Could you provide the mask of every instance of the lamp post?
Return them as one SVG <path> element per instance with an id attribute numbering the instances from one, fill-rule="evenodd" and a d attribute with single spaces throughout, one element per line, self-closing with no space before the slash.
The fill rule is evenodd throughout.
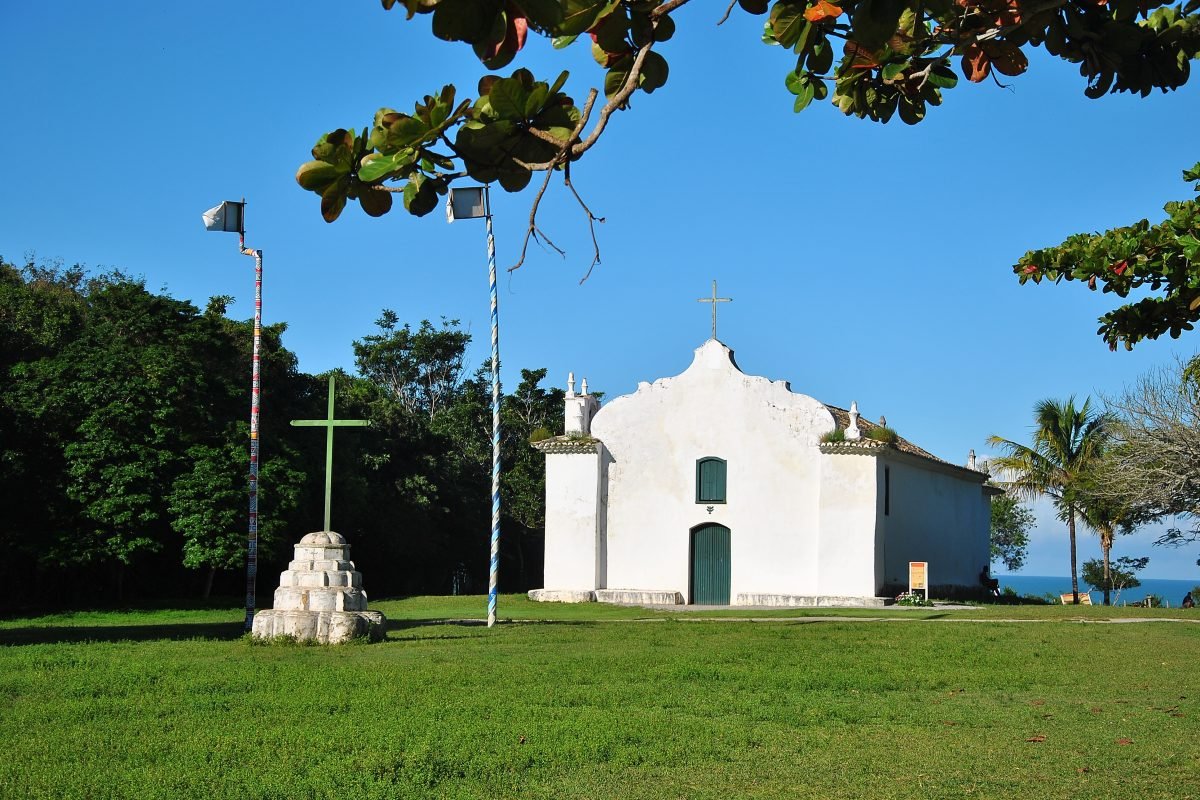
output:
<path id="1" fill-rule="evenodd" d="M 487 608 L 487 624 L 489 628 L 495 625 L 497 607 L 500 528 L 500 397 L 499 378 L 498 307 L 495 250 L 488 189 L 487 185 L 450 189 L 446 209 L 448 223 L 461 219 L 485 218 L 486 225 L 490 294 L 492 410 L 491 526 L 489 572 L 489 588 Z"/>
<path id="2" fill-rule="evenodd" d="M 259 425 L 261 380 L 260 369 L 262 290 L 262 250 L 246 249 L 244 242 L 244 211 L 245 201 L 227 201 L 204 213 L 203 218 L 206 229 L 212 231 L 235 232 L 239 233 L 239 249 L 241 254 L 255 257 L 255 294 L 253 334 L 249 463 L 249 503 L 248 544 L 246 568 L 245 632 L 252 631 L 256 595 L 258 508 L 257 492 L 259 457 Z"/>

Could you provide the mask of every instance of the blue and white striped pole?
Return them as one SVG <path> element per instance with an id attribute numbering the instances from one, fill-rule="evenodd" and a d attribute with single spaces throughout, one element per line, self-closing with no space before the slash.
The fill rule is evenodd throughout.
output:
<path id="1" fill-rule="evenodd" d="M 500 539 L 500 398 L 498 326 L 498 301 L 495 250 L 488 186 L 450 189 L 446 208 L 448 223 L 458 219 L 485 218 L 486 224 L 490 293 L 492 407 L 491 535 L 490 539 L 489 588 L 487 608 L 487 624 L 489 628 L 495 625 L 497 607 Z"/>
<path id="2" fill-rule="evenodd" d="M 490 291 L 491 349 L 492 405 L 492 432 L 491 523 L 489 585 L 487 613 L 487 623 L 489 628 L 495 625 L 497 607 L 500 533 L 500 398 L 498 324 L 498 303 L 495 250 L 489 199 L 485 186 L 484 199 L 486 211 L 486 220 Z"/>

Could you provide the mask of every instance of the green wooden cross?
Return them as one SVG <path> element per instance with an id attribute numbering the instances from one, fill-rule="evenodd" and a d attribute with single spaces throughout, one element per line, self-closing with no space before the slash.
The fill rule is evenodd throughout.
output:
<path id="1" fill-rule="evenodd" d="M 302 426 L 325 427 L 327 432 L 325 475 L 324 522 L 324 531 L 331 531 L 330 521 L 331 517 L 331 483 L 334 427 L 341 426 L 369 426 L 370 422 L 366 420 L 335 420 L 334 415 L 335 377 L 331 374 L 329 381 L 327 418 L 315 420 L 291 420 L 291 426 Z"/>

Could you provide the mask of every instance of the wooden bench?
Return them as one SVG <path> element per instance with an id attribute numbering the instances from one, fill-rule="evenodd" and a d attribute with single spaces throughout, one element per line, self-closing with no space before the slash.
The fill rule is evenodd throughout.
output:
<path id="1" fill-rule="evenodd" d="M 1069 592 L 1060 595 L 1061 604 L 1070 605 L 1074 604 L 1074 594 Z M 1090 594 L 1085 592 L 1079 592 L 1079 605 L 1092 605 Z"/>

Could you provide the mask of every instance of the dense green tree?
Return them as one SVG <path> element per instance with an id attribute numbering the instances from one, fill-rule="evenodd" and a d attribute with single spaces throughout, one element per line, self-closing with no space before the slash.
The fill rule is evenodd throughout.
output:
<path id="1" fill-rule="evenodd" d="M 1091 290 L 1112 293 L 1125 300 L 1132 293 L 1141 297 L 1101 316 L 1098 332 L 1114 351 L 1120 343 L 1127 349 L 1145 338 L 1155 339 L 1166 333 L 1177 339 L 1184 330 L 1191 331 L 1200 316 L 1200 201 L 1195 199 L 1165 204 L 1166 220 L 1153 225 L 1147 220 L 1099 233 L 1083 233 L 1070 236 L 1061 245 L 1027 252 L 1013 268 L 1022 284 L 1079 280 Z M 1193 181 L 1195 190 L 1200 194 L 1200 163 L 1182 174 L 1185 181 Z"/>
<path id="2" fill-rule="evenodd" d="M 1104 591 L 1105 605 L 1109 605 L 1110 593 L 1115 591 L 1118 595 L 1122 590 L 1136 588 L 1142 584 L 1135 574 L 1146 567 L 1150 557 L 1120 557 L 1111 565 L 1096 559 L 1089 559 L 1083 564 L 1082 573 L 1084 582 L 1096 590 Z"/>
<path id="3" fill-rule="evenodd" d="M 0 259 L 0 463 L 0 500 L 8 510 L 0 526 L 0 543 L 11 556 L 0 567 L 0 597 L 98 604 L 117 598 L 122 583 L 141 597 L 179 593 L 183 578 L 207 595 L 218 577 L 227 591 L 245 561 L 251 323 L 226 316 L 229 297 L 212 297 L 203 313 L 187 302 L 147 291 L 142 282 L 116 273 L 89 277 L 83 269 L 10 264 Z M 490 384 L 484 369 L 464 378 L 463 362 L 470 336 L 451 321 L 410 326 L 385 311 L 375 332 L 354 345 L 362 378 L 338 373 L 336 407 L 339 418 L 371 418 L 372 427 L 335 436 L 333 522 L 355 545 L 355 557 L 370 565 L 373 595 L 420 592 L 483 591 L 487 573 L 490 495 Z M 322 517 L 325 438 L 289 426 L 291 419 L 325 416 L 327 377 L 302 374 L 282 342 L 285 325 L 263 328 L 259 504 L 259 558 L 264 575 L 282 567 L 288 552 L 275 546 L 298 539 Z M 524 371 L 516 393 L 503 399 L 503 579 L 506 590 L 524 589 L 540 578 L 543 463 L 527 445 L 532 429 L 560 424 L 562 392 L 539 388 L 545 370 Z"/>
<path id="4" fill-rule="evenodd" d="M 221 481 L 241 488 L 238 503 L 244 532 L 249 366 L 249 324 L 224 317 L 226 298 L 214 298 L 202 314 L 191 303 L 148 292 L 142 282 L 116 273 L 88 277 L 81 268 L 41 267 L 30 263 L 19 269 L 0 261 L 0 340 L 4 343 L 0 400 L 0 461 L 6 469 L 0 492 L 10 512 L 0 527 L 0 539 L 34 566 L 34 577 L 72 594 L 97 584 L 96 574 L 107 573 L 109 586 L 119 594 L 126 571 L 142 566 L 137 587 L 151 591 L 179 585 L 176 570 L 183 564 L 228 567 L 237 557 L 216 558 L 220 551 L 236 546 L 228 523 L 214 528 L 201 523 L 235 515 L 232 493 L 219 491 L 211 467 L 218 453 L 233 471 Z M 287 398 L 296 361 L 280 344 L 281 325 L 264 331 L 264 398 Z M 287 512 L 287 491 L 266 491 L 266 528 L 287 523 L 270 512 Z M 275 463 L 270 445 L 262 461 L 264 474 L 285 479 L 296 467 L 290 462 Z M 29 576 L 19 574 L 10 589 L 18 597 L 30 592 Z M 179 532 L 188 531 L 186 554 Z M 54 592 L 53 586 L 42 586 L 43 596 Z"/>
<path id="5" fill-rule="evenodd" d="M 463 383 L 465 349 L 470 340 L 470 335 L 459 329 L 459 321 L 442 319 L 441 328 L 436 328 L 429 320 L 423 320 L 415 332 L 408 323 L 397 328 L 398 317 L 392 310 L 384 309 L 376 324 L 380 331 L 354 343 L 355 361 L 359 374 L 376 384 L 396 401 L 406 413 L 424 415 L 431 420 L 444 410 Z"/>
<path id="6" fill-rule="evenodd" d="M 208 599 L 218 570 L 238 570 L 245 566 L 247 551 L 247 459 L 248 425 L 243 423 L 230 428 L 235 435 L 222 444 L 196 444 L 184 453 L 188 467 L 175 478 L 166 499 L 172 529 L 182 536 L 183 566 L 193 569 L 206 569 L 202 596 Z M 261 458 L 259 472 L 257 546 L 264 558 L 271 555 L 284 537 L 297 507 L 305 474 L 291 466 L 298 458 L 290 447 L 275 445 L 289 456 Z"/>
<path id="7" fill-rule="evenodd" d="M 1029 531 L 1035 522 L 1034 514 L 1029 508 L 1021 503 L 1019 498 L 1007 491 L 993 496 L 991 502 L 991 517 L 990 550 L 992 562 L 1001 562 L 1008 571 L 1017 571 L 1025 564 L 1029 538 Z"/>
<path id="8" fill-rule="evenodd" d="M 164 543 L 164 490 L 184 466 L 180 455 L 198 438 L 197 414 L 221 389 L 213 373 L 205 369 L 207 352 L 213 332 L 192 304 L 147 292 L 141 282 L 118 275 L 91 282 L 86 289 L 85 323 L 79 333 L 52 356 L 25 362 L 12 369 L 21 382 L 14 399 L 29 418 L 54 429 L 59 435 L 66 497 L 75 503 L 82 523 L 70 536 L 53 542 L 46 555 L 62 563 L 102 562 L 112 565 L 118 596 L 125 569 L 144 554 L 161 549 Z"/>
<path id="9" fill-rule="evenodd" d="M 13 560 L 23 562 L 27 568 L 5 577 L 16 593 L 29 590 L 30 574 L 36 575 L 42 556 L 41 540 L 47 531 L 70 529 L 76 512 L 55 499 L 65 495 L 65 482 L 61 477 L 61 430 L 54 419 L 38 419 L 23 410 L 24 364 L 54 355 L 83 325 L 85 302 L 81 292 L 86 274 L 79 268 L 40 267 L 30 261 L 19 267 L 0 258 L 0 476 L 0 503 L 6 511 L 0 523 L 0 544 Z"/>
<path id="10" fill-rule="evenodd" d="M 386 310 L 376 324 L 378 330 L 355 343 L 356 366 L 372 389 L 363 396 L 363 407 L 372 420 L 370 453 L 363 463 L 369 468 L 371 490 L 404 513 L 399 539 L 378 530 L 369 548 L 388 548 L 388 559 L 409 562 L 400 591 L 481 591 L 486 585 L 490 529 L 491 405 L 490 367 L 486 364 L 467 377 L 463 366 L 470 335 L 459 329 L 458 322 L 443 320 L 439 328 L 425 320 L 414 329 Z M 521 381 L 514 393 L 501 396 L 501 530 L 501 578 L 505 591 L 528 588 L 540 580 L 544 507 L 544 462 L 527 444 L 535 428 L 561 426 L 562 390 L 540 388 L 546 370 L 521 370 Z"/>
<path id="11" fill-rule="evenodd" d="M 1045 399 L 1035 406 L 1035 428 L 1032 447 L 994 435 L 989 438 L 989 444 L 1000 447 L 1005 453 L 990 462 L 993 467 L 999 468 L 1005 487 L 1020 497 L 1048 496 L 1055 505 L 1061 519 L 1068 525 L 1072 587 L 1075 603 L 1079 603 L 1076 546 L 1076 524 L 1080 511 L 1079 494 L 1084 474 L 1102 456 L 1107 440 L 1107 417 L 1091 412 L 1089 399 L 1077 408 L 1073 397 L 1064 402 Z"/>
<path id="12" fill-rule="evenodd" d="M 542 576 L 542 557 L 544 553 L 545 487 L 545 456 L 530 446 L 530 438 L 539 428 L 556 435 L 562 432 L 564 421 L 564 391 L 559 388 L 544 389 L 540 385 L 548 371 L 542 368 L 534 370 L 522 369 L 520 382 L 513 393 L 504 397 L 502 405 L 502 459 L 504 467 L 501 477 L 503 528 L 516 563 L 518 585 L 524 588 L 536 588 Z"/>

